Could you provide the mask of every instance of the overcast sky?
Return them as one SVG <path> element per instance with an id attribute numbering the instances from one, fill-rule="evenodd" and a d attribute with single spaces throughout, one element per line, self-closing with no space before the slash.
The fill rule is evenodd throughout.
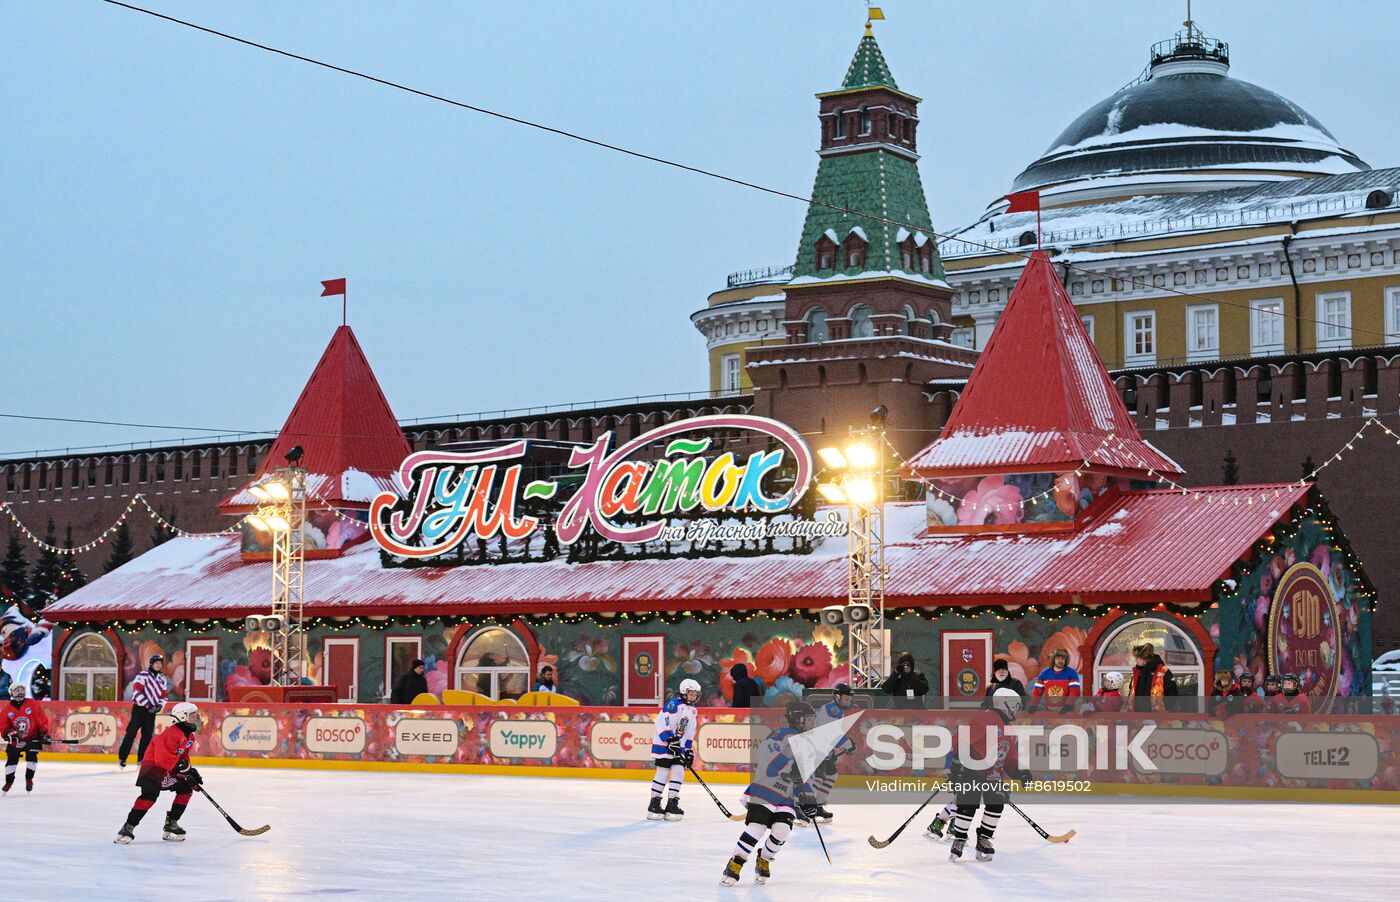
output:
<path id="1" fill-rule="evenodd" d="M 349 277 L 350 320 L 401 419 L 706 388 L 704 343 L 687 318 L 733 270 L 792 262 L 803 206 L 476 115 L 194 32 L 93 0 L 0 4 L 0 114 L 0 329 L 0 412 L 252 431 L 278 428 L 341 316 L 338 302 L 318 299 L 320 278 Z M 806 195 L 817 166 L 816 92 L 838 88 L 862 30 L 861 2 L 514 3 L 150 2 L 155 9 L 459 99 Z M 887 2 L 876 33 L 900 87 L 922 97 L 921 168 L 936 227 L 947 231 L 970 222 L 1080 112 L 1140 73 L 1150 44 L 1180 28 L 1185 2 Z M 1197 21 L 1232 46 L 1232 74 L 1277 91 L 1307 109 L 1372 166 L 1400 165 L 1393 89 L 1400 25 L 1391 3 L 1196 0 Z M 199 434 L 0 419 L 0 453 L 191 436 Z"/>

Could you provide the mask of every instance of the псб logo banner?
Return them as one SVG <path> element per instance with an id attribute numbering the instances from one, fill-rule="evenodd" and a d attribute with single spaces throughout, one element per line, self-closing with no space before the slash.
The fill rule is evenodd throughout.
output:
<path id="1" fill-rule="evenodd" d="M 627 544 L 655 540 L 666 526 L 666 516 L 703 511 L 716 514 L 744 512 L 779 513 L 789 509 L 801 498 L 814 472 L 811 451 L 797 433 L 778 421 L 750 415 L 711 415 L 682 420 L 654 429 L 609 451 L 613 436 L 610 431 L 588 446 L 571 450 L 567 466 L 585 469 L 580 483 L 561 511 L 553 528 L 561 545 L 573 544 L 590 527 L 606 540 Z M 522 440 L 483 450 L 466 452 L 422 451 L 407 457 L 396 474 L 406 496 L 384 491 L 373 500 L 369 517 L 370 531 L 381 547 L 396 556 L 421 558 L 445 554 L 472 535 L 484 540 L 500 535 L 512 540 L 524 539 L 539 527 L 540 519 L 518 510 L 520 500 L 552 499 L 560 487 L 556 481 L 539 480 L 523 485 L 527 442 Z M 710 459 L 703 456 L 714 439 L 692 435 L 702 430 L 745 431 L 774 440 L 780 447 L 754 451 L 740 464 L 731 451 Z M 793 469 L 793 483 L 786 492 L 773 493 L 772 477 L 786 465 Z M 669 439 L 660 458 L 634 459 L 643 449 Z M 623 525 L 614 518 L 655 517 L 641 525 Z"/>

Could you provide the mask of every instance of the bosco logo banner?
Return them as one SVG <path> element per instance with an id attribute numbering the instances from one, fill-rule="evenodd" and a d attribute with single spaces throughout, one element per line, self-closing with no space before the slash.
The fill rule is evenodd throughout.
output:
<path id="1" fill-rule="evenodd" d="M 313 717 L 308 719 L 304 728 L 304 743 L 307 750 L 316 753 L 341 754 L 357 754 L 363 752 L 366 746 L 367 723 L 359 717 Z"/>
<path id="2" fill-rule="evenodd" d="M 275 718 L 263 716 L 252 716 L 230 715 L 223 719 L 221 730 L 223 748 L 228 751 L 267 752 L 275 750 L 278 744 L 278 725 Z"/>
<path id="3" fill-rule="evenodd" d="M 555 755 L 558 742 L 557 730 L 553 722 L 547 721 L 498 720 L 493 722 L 489 731 L 488 744 L 491 755 L 496 758 L 525 758 L 548 759 Z"/>
<path id="4" fill-rule="evenodd" d="M 64 722 L 62 735 L 69 739 L 76 740 L 77 746 L 110 746 L 116 740 L 118 723 L 113 715 L 101 713 L 75 713 L 69 715 Z"/>
<path id="5" fill-rule="evenodd" d="M 589 732 L 589 747 L 593 758 L 598 760 L 626 762 L 652 761 L 651 746 L 653 725 L 649 722 L 594 721 Z"/>
<path id="6" fill-rule="evenodd" d="M 1275 743 L 1275 766 L 1280 775 L 1290 779 L 1313 780 L 1345 780 L 1368 781 L 1374 778 L 1379 769 L 1380 748 L 1375 736 L 1362 733 L 1303 732 L 1282 733 Z"/>
<path id="7" fill-rule="evenodd" d="M 1228 764 L 1228 744 L 1226 735 L 1219 731 L 1196 729 L 1155 729 L 1142 747 L 1144 755 L 1156 765 L 1158 774 L 1217 776 L 1224 773 Z M 1151 773 L 1142 769 L 1133 761 L 1133 769 L 1139 773 Z"/>
<path id="8" fill-rule="evenodd" d="M 394 729 L 394 745 L 400 755 L 449 757 L 454 755 L 458 747 L 459 737 L 457 722 L 449 719 L 403 718 L 396 723 Z"/>
<path id="9" fill-rule="evenodd" d="M 697 758 L 708 764 L 748 764 L 751 760 L 753 751 L 771 732 L 770 728 L 763 724 L 713 723 L 701 724 L 696 735 Z"/>

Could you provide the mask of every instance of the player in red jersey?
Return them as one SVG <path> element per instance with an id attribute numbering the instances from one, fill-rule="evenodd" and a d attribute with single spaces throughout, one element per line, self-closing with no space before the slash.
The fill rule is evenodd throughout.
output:
<path id="1" fill-rule="evenodd" d="M 165 820 L 163 839 L 169 841 L 183 841 L 187 832 L 177 824 L 192 795 L 202 782 L 201 775 L 191 766 L 189 756 L 194 744 L 194 734 L 200 725 L 199 709 L 193 703 L 183 702 L 174 706 L 172 713 L 175 723 L 160 733 L 151 744 L 143 760 L 136 785 L 142 790 L 114 841 L 125 844 L 134 841 L 134 829 L 157 800 L 161 790 L 172 790 L 177 794 Z"/>
<path id="2" fill-rule="evenodd" d="M 48 737 L 50 725 L 39 699 L 25 699 L 26 687 L 21 684 L 13 684 L 10 690 L 10 701 L 0 713 L 0 733 L 8 744 L 6 753 L 5 774 L 3 792 L 8 793 L 14 782 L 20 756 L 24 756 L 26 763 L 26 791 L 32 791 L 39 751 Z"/>
<path id="3" fill-rule="evenodd" d="M 1275 699 L 1280 713 L 1287 714 L 1300 714 L 1307 715 L 1312 713 L 1310 698 L 1306 695 L 1301 693 L 1301 682 L 1299 676 L 1294 673 L 1283 674 L 1281 681 L 1282 692 Z"/>

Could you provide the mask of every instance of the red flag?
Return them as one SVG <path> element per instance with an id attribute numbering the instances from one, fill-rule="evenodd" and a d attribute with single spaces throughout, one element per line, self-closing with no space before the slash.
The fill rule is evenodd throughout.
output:
<path id="1" fill-rule="evenodd" d="M 339 279 L 325 280 L 321 282 L 323 289 L 321 297 L 340 295 L 345 295 L 347 278 L 337 278 Z"/>
<path id="2" fill-rule="evenodd" d="M 1038 191 L 1030 191 L 1004 195 L 1009 202 L 1009 207 L 1003 212 L 1008 213 L 1040 211 L 1040 196 Z"/>

